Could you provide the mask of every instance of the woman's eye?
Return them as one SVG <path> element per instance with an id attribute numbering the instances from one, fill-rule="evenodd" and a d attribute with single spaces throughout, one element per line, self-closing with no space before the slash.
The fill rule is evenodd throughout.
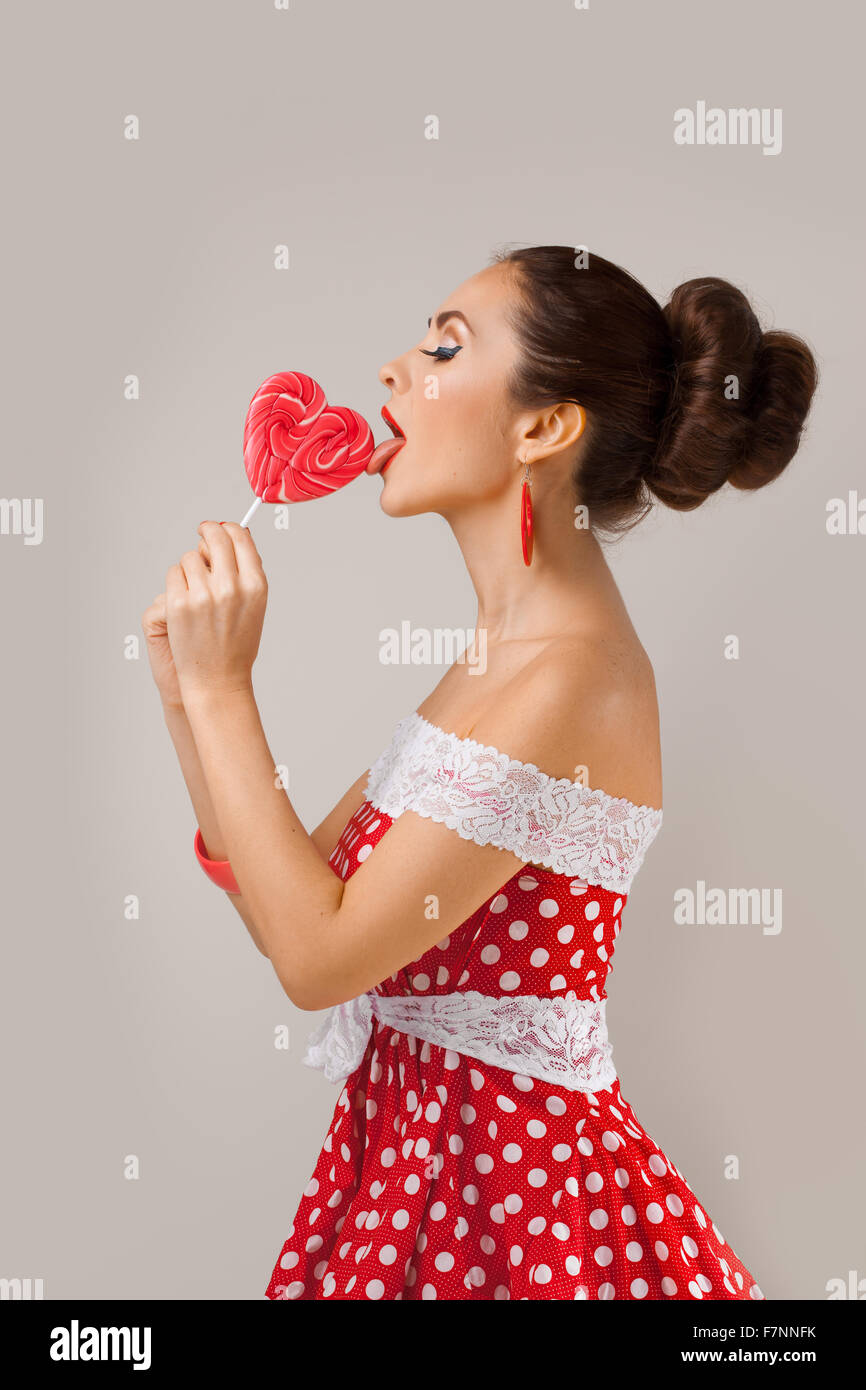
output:
<path id="1" fill-rule="evenodd" d="M 438 360 L 450 360 L 461 350 L 462 344 L 451 347 L 438 347 L 434 350 L 420 349 L 421 352 L 434 357 Z"/>

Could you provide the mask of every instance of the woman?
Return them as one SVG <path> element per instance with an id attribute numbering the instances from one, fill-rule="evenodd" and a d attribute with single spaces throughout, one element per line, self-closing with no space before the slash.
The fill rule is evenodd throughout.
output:
<path id="1" fill-rule="evenodd" d="M 324 1146 L 266 1289 L 268 1299 L 763 1299 L 763 1293 L 671 1162 L 643 1129 L 620 1089 L 605 1028 L 605 985 L 630 885 L 663 820 L 659 730 L 654 675 L 603 555 L 598 535 L 628 530 L 657 498 L 680 511 L 694 508 L 726 482 L 752 490 L 774 479 L 794 455 L 816 383 L 815 359 L 800 338 L 761 329 L 743 293 L 718 278 L 681 284 L 665 310 L 625 271 L 600 257 L 549 245 L 499 254 L 437 310 L 420 342 L 379 372 L 391 395 L 383 414 L 402 443 L 379 446 L 367 470 L 383 477 L 380 505 L 390 517 L 438 511 L 452 527 L 479 599 L 475 644 L 485 644 L 483 672 L 459 659 L 314 833 L 308 834 L 278 784 L 251 687 L 268 589 L 253 538 L 236 524 L 201 523 L 201 545 L 168 570 L 165 591 L 143 617 L 152 665 L 199 824 L 195 849 L 205 870 L 224 887 L 293 1003 L 305 1010 L 331 1009 L 304 1059 L 344 1083 Z"/>

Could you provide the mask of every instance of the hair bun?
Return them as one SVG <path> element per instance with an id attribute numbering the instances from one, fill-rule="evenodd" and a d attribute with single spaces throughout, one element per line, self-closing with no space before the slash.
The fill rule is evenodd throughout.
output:
<path id="1" fill-rule="evenodd" d="M 795 454 L 818 378 L 815 358 L 803 339 L 783 331 L 763 332 L 747 297 L 731 283 L 713 276 L 689 280 L 676 288 L 663 312 L 671 334 L 672 360 L 671 389 L 657 447 L 644 479 L 651 492 L 667 505 L 679 510 L 691 510 L 728 482 L 739 489 L 755 489 L 775 480 Z"/>

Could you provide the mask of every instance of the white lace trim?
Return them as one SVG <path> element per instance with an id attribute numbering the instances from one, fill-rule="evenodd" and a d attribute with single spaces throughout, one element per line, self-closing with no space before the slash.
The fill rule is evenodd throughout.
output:
<path id="1" fill-rule="evenodd" d="M 524 860 L 614 891 L 626 893 L 663 821 L 663 810 L 616 797 L 565 778 L 556 779 L 534 765 L 513 759 L 494 748 L 440 729 L 415 711 L 399 722 L 390 744 L 372 766 L 365 791 L 367 801 L 394 819 L 406 808 L 455 829 L 462 838 L 507 849 Z"/>
<path id="2" fill-rule="evenodd" d="M 578 999 L 571 993 L 551 998 L 528 996 L 489 997 L 474 991 L 428 996 L 385 996 L 370 992 L 333 1008 L 309 1038 L 304 1064 L 321 1070 L 332 1083 L 344 1080 L 361 1064 L 370 1036 L 374 1016 L 386 1025 L 437 1046 L 449 1049 L 489 1064 L 575 1090 L 591 1092 L 611 1086 L 616 1077 L 606 1025 L 605 1001 Z"/>

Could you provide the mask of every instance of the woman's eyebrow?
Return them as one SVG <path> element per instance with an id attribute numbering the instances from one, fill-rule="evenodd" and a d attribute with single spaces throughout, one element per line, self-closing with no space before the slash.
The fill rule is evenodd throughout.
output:
<path id="1" fill-rule="evenodd" d="M 441 311 L 436 317 L 436 327 L 441 330 L 444 324 L 449 318 L 456 317 L 463 321 L 470 333 L 474 333 L 464 313 L 457 308 Z M 429 328 L 433 319 L 428 318 L 427 323 Z"/>

